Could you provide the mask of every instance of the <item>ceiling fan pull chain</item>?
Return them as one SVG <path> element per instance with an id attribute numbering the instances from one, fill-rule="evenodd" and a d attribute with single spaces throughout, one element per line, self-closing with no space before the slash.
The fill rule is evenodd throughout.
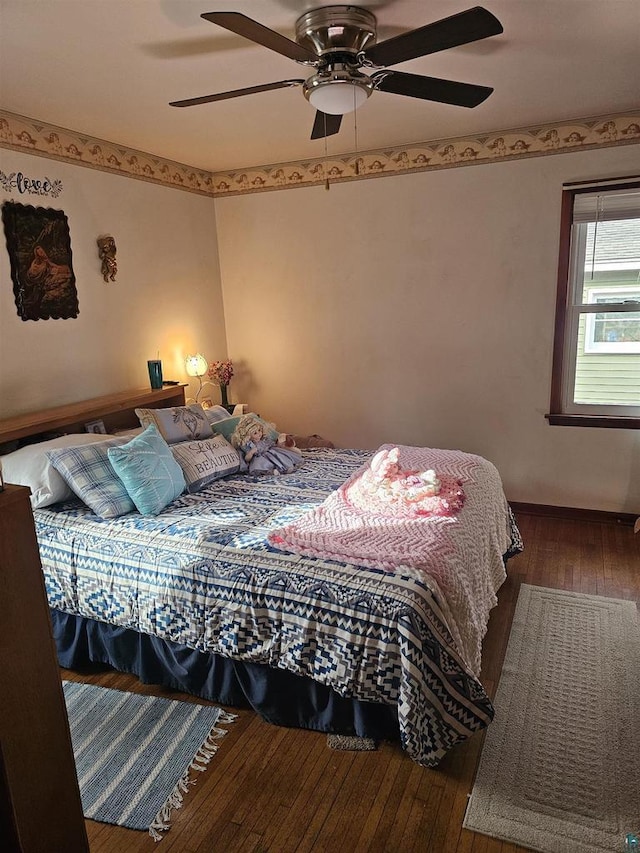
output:
<path id="1" fill-rule="evenodd" d="M 324 138 L 325 160 L 323 168 L 325 171 L 325 190 L 328 191 L 330 190 L 330 184 L 328 174 L 326 170 L 327 164 L 328 153 L 327 132 L 327 118 L 326 114 L 323 114 L 324 126 Z"/>
<path id="2" fill-rule="evenodd" d="M 355 104 L 356 100 L 355 91 L 354 89 L 354 130 L 355 152 L 356 157 L 355 162 L 355 171 L 356 175 L 360 175 L 359 166 L 359 159 L 358 155 L 359 151 L 358 146 L 358 131 L 357 114 L 357 110 Z"/>

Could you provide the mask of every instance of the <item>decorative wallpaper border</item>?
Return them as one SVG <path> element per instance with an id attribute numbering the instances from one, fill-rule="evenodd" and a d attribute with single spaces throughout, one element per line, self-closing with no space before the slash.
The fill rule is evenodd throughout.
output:
<path id="1" fill-rule="evenodd" d="M 4 147 L 121 175 L 210 196 L 214 194 L 214 173 L 197 169 L 193 167 L 73 131 L 0 110 L 0 148 Z"/>
<path id="2" fill-rule="evenodd" d="M 0 110 L 0 147 L 18 150 L 209 196 L 219 197 L 341 182 L 456 167 L 640 142 L 640 111 L 594 118 L 571 120 L 535 127 L 419 143 L 376 151 L 213 173 L 116 144 Z"/>

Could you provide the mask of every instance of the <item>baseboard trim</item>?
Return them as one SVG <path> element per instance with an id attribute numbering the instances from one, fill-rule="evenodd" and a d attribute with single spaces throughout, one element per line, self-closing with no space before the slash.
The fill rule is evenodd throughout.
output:
<path id="1" fill-rule="evenodd" d="M 578 508 L 515 502 L 509 501 L 510 505 L 514 512 L 519 512 L 531 515 L 560 518 L 564 519 L 618 524 L 633 527 L 638 515 L 629 513 L 619 513 Z"/>

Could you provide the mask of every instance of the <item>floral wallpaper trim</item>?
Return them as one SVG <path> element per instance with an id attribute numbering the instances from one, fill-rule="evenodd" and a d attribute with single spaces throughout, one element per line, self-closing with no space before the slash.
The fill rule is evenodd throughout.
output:
<path id="1" fill-rule="evenodd" d="M 365 179 L 484 163 L 635 143 L 640 143 L 640 111 L 594 118 L 569 120 L 542 126 L 427 142 L 354 154 L 213 173 L 182 164 L 0 110 L 0 147 L 26 151 L 38 155 L 165 185 L 191 192 L 217 197 Z"/>
<path id="2" fill-rule="evenodd" d="M 525 129 L 510 130 L 470 137 L 458 138 L 421 143 L 388 149 L 235 171 L 226 174 L 214 173 L 214 193 L 216 197 L 263 191 L 365 179 L 499 161 L 640 142 L 640 111 L 621 115 L 569 121 Z"/>
<path id="3" fill-rule="evenodd" d="M 95 169 L 114 173 L 209 196 L 214 194 L 212 173 L 103 140 L 0 110 L 0 147 L 18 150 Z"/>

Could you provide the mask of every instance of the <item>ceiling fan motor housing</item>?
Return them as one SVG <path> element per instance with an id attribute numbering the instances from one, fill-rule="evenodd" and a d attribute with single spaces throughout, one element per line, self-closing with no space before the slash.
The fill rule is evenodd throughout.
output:
<path id="1" fill-rule="evenodd" d="M 331 53 L 352 54 L 355 65 L 359 64 L 357 58 L 358 54 L 375 43 L 377 22 L 375 16 L 367 10 L 356 6 L 346 5 L 333 5 L 309 11 L 298 18 L 295 28 L 295 35 L 297 43 L 320 56 L 330 58 Z"/>
<path id="2" fill-rule="evenodd" d="M 328 114 L 341 115 L 355 110 L 365 102 L 374 88 L 374 81 L 357 69 L 363 64 L 362 51 L 376 41 L 376 17 L 370 12 L 357 6 L 335 5 L 312 10 L 301 16 L 296 23 L 296 42 L 319 56 L 318 71 L 303 84 L 304 95 L 316 109 Z"/>

